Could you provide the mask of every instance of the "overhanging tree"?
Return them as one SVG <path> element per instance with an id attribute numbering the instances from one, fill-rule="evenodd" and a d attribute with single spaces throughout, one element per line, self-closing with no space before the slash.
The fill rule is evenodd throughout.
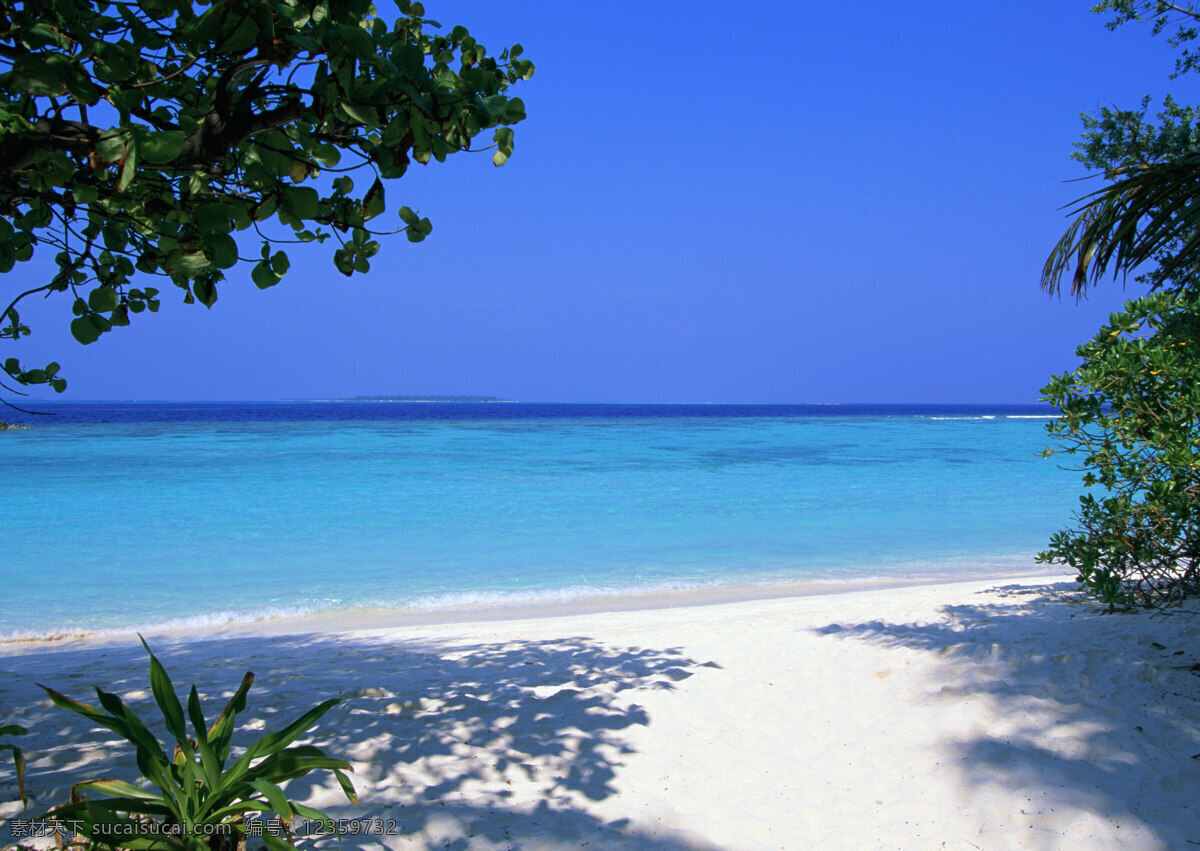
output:
<path id="1" fill-rule="evenodd" d="M 74 338 L 87 345 L 139 313 L 157 311 L 165 284 L 178 288 L 185 303 L 214 304 L 220 283 L 243 263 L 260 289 L 276 285 L 289 269 L 288 244 L 331 241 L 333 265 L 345 276 L 368 271 L 382 234 L 402 232 L 415 243 L 431 232 L 430 222 L 404 205 L 386 219 L 385 186 L 411 167 L 467 150 L 494 149 L 492 161 L 501 166 L 513 152 L 513 126 L 525 117 L 524 105 L 508 89 L 535 72 L 517 44 L 492 57 L 461 25 L 443 33 L 418 2 L 398 0 L 390 20 L 364 0 L 32 0 L 0 1 L 0 272 L 7 273 L 38 256 L 54 261 L 50 280 L 12 284 L 23 276 L 8 274 L 0 308 L 0 338 L 15 341 L 31 334 L 17 308 L 34 295 L 62 296 Z M 1 364 L 10 385 L 48 384 L 60 393 L 66 385 L 56 362 L 34 369 L 9 356 Z"/>

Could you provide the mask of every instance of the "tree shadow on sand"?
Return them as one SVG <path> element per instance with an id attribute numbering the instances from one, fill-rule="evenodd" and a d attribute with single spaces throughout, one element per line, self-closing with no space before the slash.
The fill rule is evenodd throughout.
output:
<path id="1" fill-rule="evenodd" d="M 307 635 L 152 644 L 180 692 L 196 682 L 211 722 L 247 669 L 257 676 L 234 740 L 235 752 L 266 730 L 278 728 L 327 696 L 345 698 L 314 729 L 310 742 L 353 762 L 362 808 L 349 807 L 326 771 L 290 782 L 288 796 L 325 808 L 335 819 L 381 819 L 389 834 L 345 837 L 348 847 L 439 847 L 452 848 L 535 847 L 708 848 L 694 836 L 619 820 L 606 822 L 587 812 L 587 802 L 600 802 L 616 794 L 615 779 L 623 757 L 633 752 L 624 734 L 651 721 L 637 697 L 656 690 L 670 690 L 705 667 L 674 649 L 612 648 L 587 638 L 478 644 L 387 640 L 368 636 Z M 40 800 L 32 809 L 65 800 L 70 783 L 101 776 L 137 777 L 130 747 L 78 717 L 51 707 L 35 684 L 38 680 L 79 699 L 94 703 L 93 682 L 122 695 L 144 718 L 158 718 L 148 692 L 147 659 L 139 648 L 120 646 L 0 657 L 0 707 L 15 707 L 11 720 L 29 727 L 27 783 Z M 0 789 L 11 784 L 0 768 Z"/>
<path id="2" fill-rule="evenodd" d="M 1195 781 L 1200 769 L 1200 620 L 1188 615 L 1165 617 L 1149 613 L 1106 615 L 1075 592 L 1074 582 L 1048 586 L 1008 586 L 998 589 L 1005 601 L 997 604 L 945 606 L 938 622 L 833 624 L 815 630 L 820 634 L 937 654 L 941 680 L 930 685 L 926 701 L 935 708 L 973 700 L 991 700 L 992 717 L 1003 719 L 996 728 L 950 744 L 964 787 L 984 792 L 989 785 L 1024 791 L 1036 812 L 1069 805 L 1101 816 L 1118 825 L 1140 823 L 1171 847 L 1200 844 L 1200 815 L 1194 804 Z"/>

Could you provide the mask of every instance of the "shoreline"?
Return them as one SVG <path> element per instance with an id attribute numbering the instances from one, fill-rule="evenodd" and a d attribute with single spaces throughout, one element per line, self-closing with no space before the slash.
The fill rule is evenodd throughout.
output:
<path id="1" fill-rule="evenodd" d="M 320 632 L 338 633 L 394 627 L 470 624 L 628 612 L 638 612 L 791 598 L 849 594 L 866 591 L 947 585 L 984 581 L 1042 580 L 1049 582 L 1071 577 L 1054 573 L 1045 565 L 1035 565 L 1030 558 L 1027 569 L 985 568 L 953 575 L 938 573 L 896 576 L 873 575 L 859 578 L 725 583 L 679 588 L 653 588 L 642 591 L 604 591 L 560 597 L 551 592 L 543 597 L 532 591 L 529 598 L 498 602 L 396 607 L 330 607 L 302 613 L 240 618 L 235 612 L 226 619 L 200 623 L 196 621 L 223 616 L 223 612 L 182 617 L 168 621 L 107 628 L 70 628 L 44 634 L 0 637 L 0 654 L 29 647 L 68 645 L 74 643 L 117 643 L 141 635 L 186 641 L 215 637 L 248 637 Z"/>
<path id="2" fill-rule="evenodd" d="M 733 849 L 795 847 L 1065 847 L 1161 849 L 1200 839 L 1200 812 L 1192 794 L 1200 741 L 1200 617 L 1104 614 L 1065 577 L 1043 575 L 855 589 L 841 592 L 570 615 L 542 612 L 528 619 L 358 626 L 346 630 L 149 637 L 179 691 L 197 682 L 206 715 L 215 718 L 246 669 L 257 673 L 234 747 L 284 724 L 327 696 L 343 699 L 311 734 L 314 745 L 351 761 L 362 808 L 349 807 L 327 775 L 290 783 L 287 794 L 346 820 L 382 819 L 390 834 L 345 837 L 347 849 L 466 848 Z M 137 777 L 131 749 L 49 704 L 36 682 L 87 701 L 92 683 L 111 689 L 143 716 L 154 717 L 144 652 L 135 640 L 10 645 L 0 650 L 0 707 L 31 732 L 19 743 L 28 758 L 26 781 L 38 806 L 65 800 L 71 783 L 94 776 Z M 13 798 L 12 766 L 0 760 L 0 802 Z M 19 803 L 0 803 L 0 820 L 20 817 Z"/>

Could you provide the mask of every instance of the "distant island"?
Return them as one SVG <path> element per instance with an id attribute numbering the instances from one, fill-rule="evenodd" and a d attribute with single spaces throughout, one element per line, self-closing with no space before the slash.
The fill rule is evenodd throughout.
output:
<path id="1" fill-rule="evenodd" d="M 443 403 L 466 402 L 470 403 L 489 402 L 512 402 L 516 401 L 497 397 L 472 395 L 380 395 L 378 396 L 357 396 L 344 399 L 338 399 L 333 401 L 368 402 L 424 402 Z"/>

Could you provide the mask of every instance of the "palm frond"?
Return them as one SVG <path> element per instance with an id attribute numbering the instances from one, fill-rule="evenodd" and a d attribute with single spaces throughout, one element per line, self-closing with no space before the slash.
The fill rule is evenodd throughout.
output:
<path id="1" fill-rule="evenodd" d="M 1044 265 L 1040 286 L 1055 295 L 1061 291 L 1062 278 L 1072 272 L 1070 293 L 1078 298 L 1112 271 L 1113 277 L 1124 276 L 1142 264 L 1158 258 L 1163 273 L 1172 274 L 1200 267 L 1200 157 L 1123 169 L 1111 184 L 1074 202 L 1069 214 L 1075 217 Z M 1158 256 L 1170 246 L 1169 257 Z"/>

